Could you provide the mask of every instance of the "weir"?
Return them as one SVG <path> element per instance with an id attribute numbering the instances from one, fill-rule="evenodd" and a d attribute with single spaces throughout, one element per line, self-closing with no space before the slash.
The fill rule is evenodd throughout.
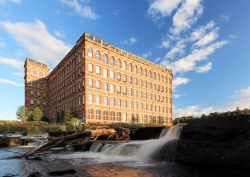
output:
<path id="1" fill-rule="evenodd" d="M 125 143 L 116 144 L 100 142 L 94 142 L 91 146 L 89 151 L 111 156 L 120 156 L 133 157 L 133 159 L 138 160 L 144 161 L 157 160 L 172 160 L 174 154 L 176 149 L 177 140 L 179 139 L 183 126 L 177 125 L 172 127 L 171 127 L 167 132 L 161 133 L 161 137 L 158 139 L 154 139 L 142 141 L 133 141 Z"/>

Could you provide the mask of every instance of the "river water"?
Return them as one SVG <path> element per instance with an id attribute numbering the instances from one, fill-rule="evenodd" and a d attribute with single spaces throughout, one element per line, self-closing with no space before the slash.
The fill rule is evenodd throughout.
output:
<path id="1" fill-rule="evenodd" d="M 43 177 L 51 176 L 50 172 L 56 171 L 75 170 L 75 174 L 65 174 L 62 176 L 75 177 L 225 177 L 233 176 L 237 177 L 239 176 L 237 172 L 232 173 L 227 169 L 223 170 L 203 169 L 185 166 L 171 162 L 176 146 L 176 140 L 178 140 L 182 127 L 174 127 L 164 136 L 158 139 L 143 141 L 133 141 L 125 143 L 117 143 L 119 144 L 97 142 L 93 144 L 88 152 L 65 152 L 58 154 L 52 154 L 42 155 L 42 160 L 10 159 L 12 160 L 0 160 L 0 176 L 25 177 L 34 172 L 39 172 Z M 29 151 L 32 147 L 16 147 L 14 148 L 4 148 L 0 149 L 0 158 L 8 157 Z"/>

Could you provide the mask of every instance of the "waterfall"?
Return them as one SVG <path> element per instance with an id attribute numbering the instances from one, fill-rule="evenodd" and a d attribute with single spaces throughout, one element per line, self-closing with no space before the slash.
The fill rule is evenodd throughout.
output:
<path id="1" fill-rule="evenodd" d="M 134 157 L 135 160 L 139 160 L 146 161 L 154 159 L 159 160 L 170 160 L 172 159 L 175 152 L 177 141 L 179 137 L 182 130 L 182 126 L 177 125 L 172 127 L 168 130 L 166 134 L 158 139 L 154 139 L 143 141 L 133 141 L 125 143 L 116 144 L 112 143 L 107 143 L 105 144 L 101 142 L 97 142 L 93 143 L 90 149 L 90 151 L 94 152 L 98 152 L 111 156 L 125 156 Z"/>

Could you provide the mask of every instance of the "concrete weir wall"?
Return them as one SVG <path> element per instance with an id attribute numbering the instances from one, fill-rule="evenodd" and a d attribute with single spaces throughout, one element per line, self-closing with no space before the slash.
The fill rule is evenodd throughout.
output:
<path id="1" fill-rule="evenodd" d="M 140 128 L 132 129 L 131 130 L 130 136 L 131 140 L 142 140 L 155 139 L 159 138 L 160 135 L 162 130 L 167 127 L 163 126 L 159 126 L 161 127 L 144 127 Z"/>

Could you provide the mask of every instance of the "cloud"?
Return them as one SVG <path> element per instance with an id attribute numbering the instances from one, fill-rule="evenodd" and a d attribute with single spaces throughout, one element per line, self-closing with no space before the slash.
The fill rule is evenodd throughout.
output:
<path id="1" fill-rule="evenodd" d="M 167 60 L 168 58 L 171 59 L 176 56 L 179 55 L 183 54 L 185 50 L 184 50 L 186 46 L 186 42 L 184 40 L 180 40 L 180 42 L 179 40 L 173 48 L 171 48 L 171 49 L 166 55 Z"/>
<path id="2" fill-rule="evenodd" d="M 143 58 L 147 58 L 151 56 L 152 54 L 152 52 L 150 51 L 148 51 L 142 54 L 142 56 Z"/>
<path id="3" fill-rule="evenodd" d="M 219 28 L 218 27 L 214 29 L 210 32 L 205 35 L 194 44 L 194 46 L 204 46 L 216 40 L 218 37 Z"/>
<path id="4" fill-rule="evenodd" d="M 215 26 L 215 22 L 213 21 L 208 22 L 206 25 L 203 26 L 200 26 L 200 27 L 192 31 L 194 32 L 191 33 L 191 38 L 190 36 L 191 41 L 195 41 L 201 39 L 207 32 L 208 31 L 212 30 Z"/>
<path id="5" fill-rule="evenodd" d="M 169 48 L 170 47 L 170 43 L 169 39 L 164 39 L 161 43 L 161 47 L 164 48 Z"/>
<path id="6" fill-rule="evenodd" d="M 212 68 L 212 62 L 210 62 L 205 65 L 198 67 L 196 67 L 195 71 L 198 73 L 204 73 L 210 71 Z"/>
<path id="7" fill-rule="evenodd" d="M 23 64 L 25 64 L 21 61 L 14 59 L 3 57 L 0 56 L 0 64 L 8 65 L 8 66 L 18 69 L 22 69 L 23 68 Z"/>
<path id="8" fill-rule="evenodd" d="M 19 4 L 23 1 L 21 0 L 0 0 L 0 5 L 6 5 L 8 3 Z"/>
<path id="9" fill-rule="evenodd" d="M 133 46 L 137 41 L 137 38 L 133 37 L 131 37 L 127 40 L 125 40 L 121 42 L 123 45 Z"/>
<path id="10" fill-rule="evenodd" d="M 173 94 L 173 97 L 177 99 L 178 98 L 185 96 L 187 94 Z"/>
<path id="11" fill-rule="evenodd" d="M 54 33 L 56 37 L 61 39 L 66 37 L 65 33 L 63 31 L 55 30 Z"/>
<path id="12" fill-rule="evenodd" d="M 61 3 L 65 4 L 74 9 L 75 12 L 81 16 L 87 18 L 91 20 L 96 20 L 100 17 L 92 10 L 92 8 L 88 6 L 84 6 L 79 3 L 78 0 L 60 0 Z"/>
<path id="13" fill-rule="evenodd" d="M 2 79 L 0 77 L 0 84 L 11 85 L 9 86 L 20 87 L 24 87 L 24 84 L 18 83 L 10 80 Z"/>
<path id="14" fill-rule="evenodd" d="M 72 46 L 65 44 L 63 40 L 58 39 L 48 32 L 45 25 L 42 21 L 38 20 L 37 19 L 34 23 L 22 22 L 18 22 L 14 23 L 10 22 L 1 22 L 0 24 L 2 28 L 12 35 L 15 39 L 18 42 L 28 51 L 32 58 L 34 58 L 41 62 L 54 65 L 58 63 L 70 50 Z"/>
<path id="15" fill-rule="evenodd" d="M 174 118 L 180 117 L 183 116 L 191 116 L 189 115 L 195 116 L 199 116 L 203 114 L 208 114 L 212 112 L 217 112 L 234 111 L 238 107 L 241 109 L 250 108 L 250 86 L 247 87 L 234 92 L 231 97 L 228 103 L 223 104 L 215 107 L 202 107 L 197 105 L 187 106 L 189 107 L 179 108 L 175 107 L 174 110 Z"/>
<path id="16" fill-rule="evenodd" d="M 173 27 L 169 30 L 175 35 L 177 35 L 183 31 L 187 30 L 185 29 L 190 29 L 192 25 L 196 22 L 203 12 L 203 7 L 201 3 L 202 0 L 185 0 L 177 11 L 173 17 Z"/>
<path id="17" fill-rule="evenodd" d="M 174 89 L 179 86 L 182 85 L 184 85 L 190 82 L 191 81 L 187 78 L 183 77 L 176 77 L 175 79 L 174 77 L 173 84 L 173 89 Z"/>
<path id="18" fill-rule="evenodd" d="M 148 15 L 152 16 L 155 19 L 160 19 L 158 18 L 163 17 L 170 16 L 174 9 L 175 10 L 181 2 L 183 0 L 154 0 L 150 3 L 149 7 L 148 12 L 147 10 Z"/>
<path id="19" fill-rule="evenodd" d="M 156 63 L 158 63 L 161 59 L 162 58 L 158 57 L 153 61 Z"/>
<path id="20" fill-rule="evenodd" d="M 0 49 L 4 48 L 6 45 L 2 40 L 0 37 Z"/>
<path id="21" fill-rule="evenodd" d="M 20 77 L 24 77 L 24 72 L 14 72 L 10 74 L 13 76 Z"/>
<path id="22" fill-rule="evenodd" d="M 220 41 L 215 43 L 214 43 L 205 47 L 197 49 L 195 49 L 188 55 L 176 61 L 171 64 L 170 65 L 174 72 L 182 72 L 182 73 L 194 70 L 198 62 L 209 58 L 207 57 L 215 52 L 215 51 L 223 46 L 229 42 L 227 41 Z M 163 65 L 165 64 L 163 63 L 162 63 Z"/>

